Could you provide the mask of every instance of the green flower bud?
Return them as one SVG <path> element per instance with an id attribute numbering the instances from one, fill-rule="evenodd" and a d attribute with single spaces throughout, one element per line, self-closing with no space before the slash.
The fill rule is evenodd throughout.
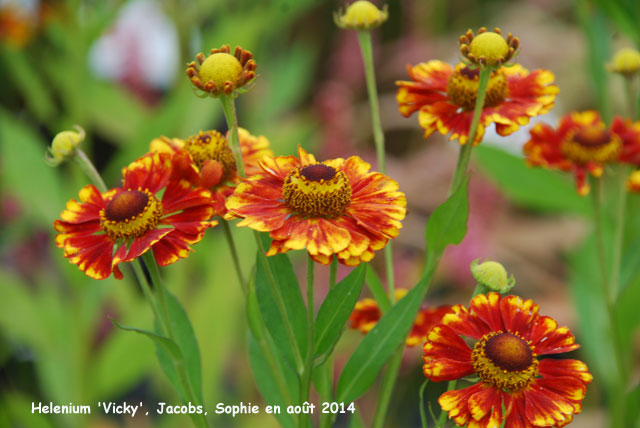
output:
<path id="1" fill-rule="evenodd" d="M 497 291 L 503 294 L 512 289 L 515 285 L 515 280 L 513 276 L 508 277 L 507 272 L 503 266 L 499 263 L 494 261 L 486 261 L 482 263 L 478 263 L 478 258 L 471 263 L 470 269 L 474 277 L 479 284 L 493 291 Z"/>

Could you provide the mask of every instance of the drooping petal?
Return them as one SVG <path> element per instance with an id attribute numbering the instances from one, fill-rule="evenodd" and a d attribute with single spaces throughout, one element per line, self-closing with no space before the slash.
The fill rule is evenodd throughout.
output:
<path id="1" fill-rule="evenodd" d="M 537 316 L 531 327 L 529 339 L 534 350 L 538 355 L 553 354 L 567 352 L 574 350 L 581 346 L 575 343 L 575 339 L 567 327 L 559 327 L 557 323 L 554 319 L 547 316 Z"/>
<path id="2" fill-rule="evenodd" d="M 581 361 L 573 359 L 559 359 L 545 358 L 539 362 L 539 366 L 538 368 L 540 375 L 546 378 L 549 377 L 560 377 L 569 376 L 578 379 L 584 383 L 589 383 L 593 380 L 593 376 L 589 373 L 587 365 Z"/>
<path id="3" fill-rule="evenodd" d="M 469 400 L 472 395 L 484 388 L 485 387 L 479 383 L 460 390 L 447 391 L 439 397 L 438 401 L 442 409 L 448 413 L 450 419 L 454 419 L 458 426 L 465 426 L 472 418 L 468 405 Z"/>
<path id="4" fill-rule="evenodd" d="M 523 391 L 525 398 L 525 416 L 532 425 L 542 427 L 553 426 L 566 420 L 567 416 L 573 414 L 576 410 L 575 404 L 559 395 L 534 383 Z"/>
<path id="5" fill-rule="evenodd" d="M 92 278 L 100 280 L 105 279 L 110 276 L 112 270 L 113 250 L 114 242 L 106 235 L 102 234 L 100 235 L 92 235 L 82 237 L 82 246 L 77 245 L 77 251 L 64 256 L 69 257 L 70 262 L 77 265 L 81 271 L 85 272 L 86 275 Z"/>
<path id="6" fill-rule="evenodd" d="M 457 379 L 472 374 L 474 370 L 471 357 L 471 350 L 463 340 L 450 328 L 444 325 L 437 325 L 430 330 L 427 336 L 427 341 L 423 347 L 425 363 L 423 367 L 424 374 L 433 381 L 452 380 Z"/>

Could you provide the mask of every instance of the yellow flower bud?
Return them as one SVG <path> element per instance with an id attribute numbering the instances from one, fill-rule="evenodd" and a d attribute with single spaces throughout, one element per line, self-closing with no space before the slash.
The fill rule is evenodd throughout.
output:
<path id="1" fill-rule="evenodd" d="M 460 52 L 470 61 L 474 64 L 494 67 L 498 67 L 512 59 L 516 53 L 519 47 L 519 39 L 508 33 L 506 39 L 503 37 L 500 29 L 495 27 L 493 31 L 488 31 L 483 27 L 478 30 L 478 34 L 474 36 L 473 31 L 469 29 L 459 40 L 460 46 Z"/>
<path id="2" fill-rule="evenodd" d="M 626 76 L 630 76 L 639 72 L 640 72 L 640 52 L 632 48 L 623 48 L 615 54 L 611 62 L 607 65 L 607 69 L 611 72 L 619 73 Z"/>
<path id="3" fill-rule="evenodd" d="M 186 72 L 192 83 L 199 89 L 212 96 L 217 97 L 221 95 L 230 95 L 242 91 L 246 91 L 250 82 L 255 78 L 256 63 L 253 59 L 252 53 L 237 46 L 233 54 L 231 54 L 230 45 L 225 45 L 218 49 L 212 49 L 207 57 L 200 52 L 196 57 L 196 61 L 192 61 L 188 66 Z"/>
<path id="4" fill-rule="evenodd" d="M 46 156 L 45 159 L 51 165 L 55 166 L 74 155 L 76 147 L 85 139 L 85 133 L 84 129 L 77 125 L 75 127 L 78 131 L 71 131 L 69 130 L 58 133 L 54 138 Z"/>
<path id="5" fill-rule="evenodd" d="M 347 7 L 344 15 L 341 11 L 334 13 L 334 19 L 338 27 L 345 29 L 367 30 L 378 27 L 388 19 L 388 9 L 386 4 L 381 11 L 375 5 L 368 1 L 364 0 L 358 0 Z"/>
<path id="6" fill-rule="evenodd" d="M 494 291 L 505 293 L 515 286 L 515 280 L 513 276 L 508 277 L 506 270 L 500 263 L 492 261 L 486 261 L 482 263 L 478 263 L 478 260 L 474 260 L 471 264 L 471 272 L 478 283 Z"/>

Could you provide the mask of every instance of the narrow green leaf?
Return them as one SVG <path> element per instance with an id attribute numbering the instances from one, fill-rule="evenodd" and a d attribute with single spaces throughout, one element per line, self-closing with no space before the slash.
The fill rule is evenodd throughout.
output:
<path id="1" fill-rule="evenodd" d="M 468 210 L 468 197 L 467 199 L 469 177 L 467 177 L 454 193 L 450 196 L 448 200 L 436 208 L 429 218 L 426 229 L 427 250 L 430 259 L 434 256 L 439 257 L 447 246 L 451 244 L 459 244 L 465 236 L 467 228 Z"/>
<path id="2" fill-rule="evenodd" d="M 363 285 L 366 268 L 366 264 L 361 264 L 331 290 L 329 292 L 319 310 L 316 319 L 316 338 L 314 355 L 317 356 L 330 352 L 333 348 L 343 332 L 345 325 L 351 314 L 359 296 Z"/>
<path id="3" fill-rule="evenodd" d="M 266 258 L 275 280 L 276 291 L 281 297 L 284 303 L 284 309 L 286 313 L 286 320 L 282 317 L 262 262 L 262 257 L 258 254 L 256 274 L 256 291 L 261 312 L 266 326 L 274 341 L 279 352 L 283 354 L 288 362 L 295 367 L 294 353 L 290 339 L 286 329 L 285 323 L 290 323 L 301 357 L 306 354 L 306 345 L 307 341 L 306 334 L 306 310 L 295 273 L 287 255 L 281 254 Z M 267 234 L 261 234 L 265 248 L 269 247 L 270 243 Z"/>
<path id="4" fill-rule="evenodd" d="M 186 368 L 188 379 L 200 404 L 202 403 L 201 366 L 201 361 L 198 343 L 191 323 L 185 311 L 180 303 L 175 296 L 166 289 L 167 304 L 170 317 L 176 338 L 176 342 L 183 357 L 182 363 Z M 163 348 L 157 348 L 158 357 L 166 373 L 168 361 L 173 365 L 173 361 L 168 360 L 168 356 Z"/>
<path id="5" fill-rule="evenodd" d="M 109 317 L 110 321 L 118 328 L 125 331 L 130 331 L 138 333 L 144 335 L 148 337 L 157 345 L 171 355 L 172 358 L 177 359 L 181 359 L 182 357 L 179 349 L 175 342 L 168 338 L 147 330 L 139 328 L 123 325 L 119 323 L 113 318 Z"/>
<path id="6" fill-rule="evenodd" d="M 351 402 L 361 396 L 370 386 L 388 359 L 404 341 L 414 321 L 416 314 L 427 291 L 434 271 L 433 266 L 426 271 L 420 282 L 383 316 L 372 330 L 364 337 L 347 362 L 338 382 L 336 397 L 337 402 Z"/>
<path id="7" fill-rule="evenodd" d="M 529 208 L 545 212 L 570 212 L 588 215 L 591 211 L 589 200 L 578 195 L 570 174 L 547 170 L 542 168 L 535 168 L 527 166 L 524 159 L 508 153 L 501 149 L 485 146 L 481 146 L 474 149 L 474 159 L 486 174 L 490 176 L 507 196 L 516 203 Z"/>
<path id="8" fill-rule="evenodd" d="M 285 428 L 292 428 L 296 427 L 296 421 L 293 415 L 288 414 L 286 410 L 286 403 L 278 387 L 275 379 L 270 367 L 265 360 L 259 345 L 251 334 L 249 334 L 249 360 L 256 383 L 266 403 L 271 406 L 280 406 L 281 410 L 279 414 L 274 414 L 280 423 Z M 295 373 L 278 357 L 278 369 L 283 374 L 288 386 L 288 390 L 292 396 L 293 403 L 298 403 L 298 382 Z M 264 339 L 268 340 L 268 336 Z"/>

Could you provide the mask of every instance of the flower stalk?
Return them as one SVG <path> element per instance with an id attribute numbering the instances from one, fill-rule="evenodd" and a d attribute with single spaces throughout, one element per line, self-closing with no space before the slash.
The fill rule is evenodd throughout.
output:
<path id="1" fill-rule="evenodd" d="M 245 176 L 244 163 L 242 158 L 242 154 L 239 141 L 238 126 L 237 114 L 236 112 L 234 95 L 221 95 L 219 99 L 221 103 L 229 131 L 230 137 L 229 143 L 235 159 L 237 171 L 239 176 L 244 178 Z"/>
<path id="2" fill-rule="evenodd" d="M 451 184 L 449 193 L 453 194 L 463 181 L 466 173 L 468 164 L 470 160 L 472 148 L 474 144 L 481 115 L 485 100 L 487 87 L 492 70 L 492 66 L 480 66 L 480 70 L 478 84 L 478 90 L 474 112 L 466 144 L 463 145 L 460 151 L 455 172 Z"/>
<path id="3" fill-rule="evenodd" d="M 306 355 L 303 369 L 301 373 L 301 378 L 300 403 L 304 403 L 309 401 L 310 394 L 311 378 L 313 367 L 313 354 L 315 341 L 314 337 L 315 333 L 314 324 L 314 269 L 315 263 L 311 257 L 307 255 L 307 279 L 306 283 L 307 293 L 307 344 Z M 299 420 L 299 428 L 305 428 L 309 426 L 311 422 L 309 413 L 301 412 Z"/>

